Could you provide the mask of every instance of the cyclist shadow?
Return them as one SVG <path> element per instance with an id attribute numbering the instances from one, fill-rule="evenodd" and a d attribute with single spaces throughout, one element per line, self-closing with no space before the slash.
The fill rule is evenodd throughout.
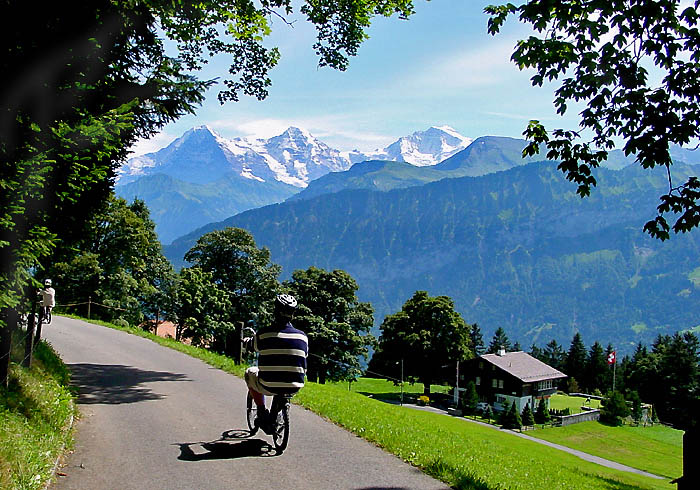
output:
<path id="1" fill-rule="evenodd" d="M 177 459 L 184 461 L 198 461 L 228 459 L 235 459 L 249 457 L 271 457 L 277 455 L 277 451 L 268 443 L 260 439 L 251 439 L 251 433 L 247 430 L 234 430 L 224 431 L 220 439 L 209 442 L 179 443 L 175 443 L 180 449 L 180 454 Z M 197 447 L 203 449 L 203 451 L 195 450 Z"/>

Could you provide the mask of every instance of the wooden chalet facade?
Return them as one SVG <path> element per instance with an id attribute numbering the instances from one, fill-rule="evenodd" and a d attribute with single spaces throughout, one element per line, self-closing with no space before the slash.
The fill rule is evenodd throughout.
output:
<path id="1" fill-rule="evenodd" d="M 568 376 L 522 351 L 514 352 L 507 352 L 501 351 L 496 354 L 485 354 L 469 361 L 464 372 L 466 381 L 474 381 L 480 401 L 487 402 L 497 411 L 508 409 L 514 401 L 518 411 L 522 411 L 527 404 L 535 411 L 540 399 L 544 398 L 549 407 L 548 399 L 557 391 L 557 383 Z"/>

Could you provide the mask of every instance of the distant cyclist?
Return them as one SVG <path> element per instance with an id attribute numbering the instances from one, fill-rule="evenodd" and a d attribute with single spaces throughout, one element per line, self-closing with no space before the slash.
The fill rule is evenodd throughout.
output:
<path id="1" fill-rule="evenodd" d="M 275 300 L 274 317 L 272 325 L 257 332 L 253 338 L 247 340 L 252 342 L 254 350 L 259 352 L 257 367 L 251 367 L 246 370 L 245 379 L 251 395 L 258 409 L 258 425 L 262 426 L 267 422 L 268 414 L 265 404 L 265 395 L 273 396 L 277 394 L 294 394 L 304 386 L 307 365 L 308 347 L 308 339 L 304 332 L 293 327 L 291 322 L 297 306 L 297 301 L 293 296 L 286 294 L 279 294 Z"/>
<path id="2" fill-rule="evenodd" d="M 52 283 L 51 279 L 45 279 L 44 284 L 44 288 L 38 292 L 38 296 L 40 296 L 41 312 L 40 316 L 45 322 L 50 322 L 50 317 L 52 309 L 55 307 L 55 291 L 52 287 Z"/>

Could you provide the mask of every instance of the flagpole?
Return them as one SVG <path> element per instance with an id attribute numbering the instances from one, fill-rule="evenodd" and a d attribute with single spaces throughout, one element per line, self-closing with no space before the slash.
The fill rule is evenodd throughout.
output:
<path id="1" fill-rule="evenodd" d="M 613 364 L 613 392 L 615 392 L 616 371 L 616 358 L 615 361 Z"/>

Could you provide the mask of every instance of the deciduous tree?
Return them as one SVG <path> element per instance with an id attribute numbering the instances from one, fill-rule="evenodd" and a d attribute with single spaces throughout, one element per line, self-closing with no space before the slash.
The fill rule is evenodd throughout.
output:
<path id="1" fill-rule="evenodd" d="M 382 334 L 380 338 L 378 355 L 388 363 L 395 363 L 404 358 L 404 368 L 407 375 L 417 377 L 424 385 L 424 393 L 429 396 L 431 383 L 435 380 L 440 367 L 445 364 L 470 359 L 473 355 L 469 333 L 469 328 L 460 315 L 454 309 L 454 302 L 447 296 L 430 297 L 425 291 L 417 291 L 403 306 L 401 311 L 386 317 L 380 328 Z"/>
<path id="2" fill-rule="evenodd" d="M 306 270 L 297 270 L 293 272 L 291 280 L 284 283 L 285 289 L 296 296 L 299 305 L 294 322 L 295 326 L 305 332 L 309 339 L 308 378 L 322 382 L 328 380 L 355 379 L 361 373 L 361 361 L 368 358 L 368 348 L 375 345 L 376 340 L 370 332 L 373 322 L 373 308 L 369 303 L 359 302 L 356 293 L 359 287 L 355 280 L 346 272 L 341 270 L 327 271 L 313 266 Z"/>

